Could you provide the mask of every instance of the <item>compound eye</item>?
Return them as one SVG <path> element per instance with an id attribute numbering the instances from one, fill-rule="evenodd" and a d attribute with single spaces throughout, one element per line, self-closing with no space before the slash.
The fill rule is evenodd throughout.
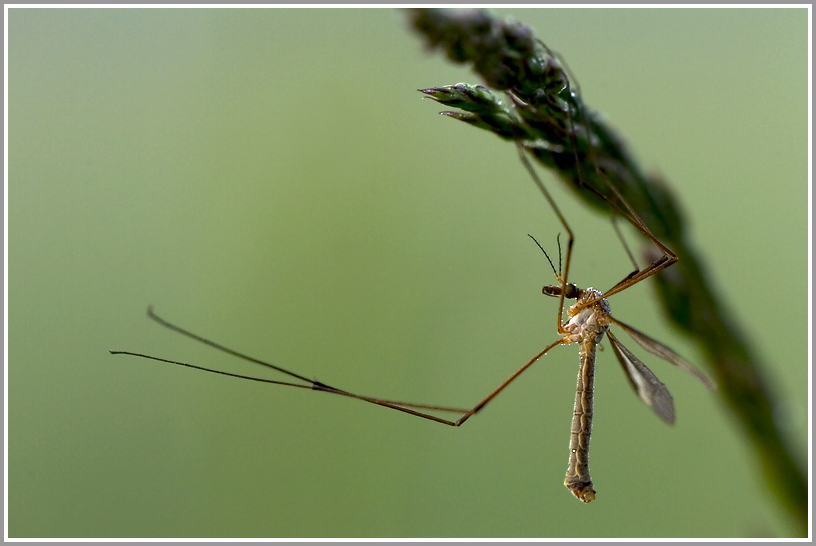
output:
<path id="1" fill-rule="evenodd" d="M 564 293 L 564 297 L 568 299 L 577 299 L 580 294 L 580 290 L 575 284 L 571 283 L 567 283 L 565 289 Z"/>

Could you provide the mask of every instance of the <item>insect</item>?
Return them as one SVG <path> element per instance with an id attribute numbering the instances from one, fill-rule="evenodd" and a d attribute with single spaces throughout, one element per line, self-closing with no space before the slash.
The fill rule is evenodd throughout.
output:
<path id="1" fill-rule="evenodd" d="M 521 161 L 555 212 L 569 236 L 566 260 L 562 274 L 560 268 L 560 243 L 559 248 L 559 271 L 555 268 L 545 250 L 539 246 L 547 258 L 559 284 L 543 286 L 542 294 L 560 298 L 558 317 L 558 333 L 563 337 L 546 348 L 544 352 L 559 344 L 578 343 L 580 360 L 571 433 L 569 461 L 564 484 L 576 497 L 586 503 L 595 499 L 595 492 L 589 470 L 589 449 L 594 409 L 594 375 L 596 351 L 604 336 L 608 337 L 614 353 L 639 398 L 656 412 L 658 416 L 668 424 L 673 424 L 675 420 L 673 398 L 666 387 L 651 370 L 620 342 L 610 330 L 610 325 L 618 326 L 632 337 L 642 348 L 688 372 L 702 382 L 707 389 L 714 389 L 714 385 L 707 376 L 668 347 L 638 330 L 612 317 L 607 297 L 626 289 L 677 262 L 677 256 L 653 235 L 612 184 L 608 184 L 614 195 L 629 210 L 621 212 L 636 228 L 648 236 L 664 253 L 643 270 L 637 269 L 604 293 L 591 287 L 582 289 L 567 280 L 574 234 L 552 198 L 525 156 L 523 148 L 519 146 Z M 563 322 L 564 299 L 575 299 L 576 303 L 568 308 L 568 322 Z M 608 199 L 609 206 L 616 207 Z"/>
<path id="2" fill-rule="evenodd" d="M 655 411 L 660 418 L 671 425 L 676 418 L 670 392 L 643 363 L 619 341 L 610 328 L 615 326 L 626 332 L 645 350 L 677 366 L 696 377 L 709 389 L 714 386 L 705 375 L 666 346 L 634 328 L 612 317 L 607 298 L 629 288 L 675 263 L 678 257 L 650 231 L 611 182 L 606 180 L 614 200 L 601 196 L 608 204 L 658 247 L 662 254 L 644 269 L 637 269 L 604 293 L 591 287 L 582 289 L 567 280 L 575 237 L 569 225 L 527 158 L 524 142 L 516 142 L 522 162 L 568 234 L 565 261 L 561 269 L 561 248 L 559 239 L 559 269 L 555 267 L 549 256 L 544 251 L 558 284 L 543 286 L 543 295 L 560 298 L 557 319 L 558 339 L 548 345 L 470 409 L 402 402 L 361 395 L 314 380 L 289 370 L 249 356 L 204 338 L 173 324 L 158 316 L 149 307 L 148 316 L 162 326 L 226 353 L 266 367 L 289 377 L 289 382 L 232 373 L 128 351 L 111 351 L 111 353 L 134 356 L 187 367 L 212 373 L 278 385 L 309 389 L 357 399 L 455 427 L 460 426 L 483 408 L 526 370 L 556 346 L 578 343 L 580 361 L 571 434 L 569 460 L 565 485 L 577 498 L 587 503 L 595 499 L 595 492 L 589 469 L 589 446 L 593 419 L 594 373 L 597 348 L 606 334 L 614 353 L 640 399 Z M 563 320 L 565 300 L 577 300 L 567 309 L 568 321 Z M 431 411 L 455 414 L 453 419 L 448 419 L 433 415 Z"/>

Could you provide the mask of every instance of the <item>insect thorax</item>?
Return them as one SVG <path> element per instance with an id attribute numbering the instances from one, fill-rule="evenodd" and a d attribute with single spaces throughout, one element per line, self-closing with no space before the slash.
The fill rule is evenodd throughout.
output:
<path id="1" fill-rule="evenodd" d="M 581 290 L 577 302 L 568 309 L 568 314 L 571 318 L 563 327 L 569 332 L 567 336 L 572 342 L 588 341 L 594 339 L 594 343 L 599 343 L 609 326 L 608 317 L 611 310 L 608 301 L 602 297 L 603 293 L 591 287 Z M 585 305 L 594 300 L 593 304 Z"/>

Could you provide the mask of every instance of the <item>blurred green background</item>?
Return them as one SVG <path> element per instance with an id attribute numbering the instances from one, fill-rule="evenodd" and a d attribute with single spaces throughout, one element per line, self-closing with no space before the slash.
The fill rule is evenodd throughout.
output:
<path id="1" fill-rule="evenodd" d="M 747 441 L 720 401 L 691 378 L 628 343 L 669 387 L 676 401 L 678 424 L 666 427 L 635 397 L 609 349 L 599 355 L 592 465 L 598 500 L 583 506 L 563 486 L 578 357 L 575 346 L 557 348 L 461 430 L 446 427 L 352 400 L 235 380 L 134 358 L 109 356 L 108 349 L 133 350 L 240 373 L 274 376 L 167 331 L 145 318 L 146 307 L 202 335 L 340 387 L 385 397 L 469 407 L 554 338 L 556 301 L 539 295 L 553 274 L 528 232 L 552 250 L 561 227 L 520 165 L 512 145 L 447 118 L 415 89 L 477 79 L 427 50 L 397 10 L 115 10 L 11 9 L 9 13 L 9 205 L 8 534 L 12 537 L 699 537 L 789 536 L 797 531 L 768 494 Z M 646 167 L 667 176 L 682 202 L 717 289 L 754 343 L 785 403 L 778 413 L 806 457 L 808 432 L 807 291 L 807 10 L 645 10 L 499 10 L 529 24 L 570 64 L 588 104 L 608 114 Z M 578 237 L 571 281 L 608 288 L 631 269 L 606 218 L 590 213 L 545 173 Z M 667 343 L 693 362 L 701 359 L 693 343 L 668 329 L 646 283 L 611 299 L 614 315 Z"/>

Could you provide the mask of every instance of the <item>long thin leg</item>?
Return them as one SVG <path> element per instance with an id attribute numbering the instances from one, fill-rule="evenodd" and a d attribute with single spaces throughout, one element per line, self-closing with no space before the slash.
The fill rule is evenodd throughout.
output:
<path id="1" fill-rule="evenodd" d="M 526 155 L 523 144 L 516 142 L 520 158 L 522 163 L 552 208 L 568 234 L 567 248 L 564 267 L 563 271 L 556 275 L 561 285 L 561 292 L 559 298 L 559 308 L 557 318 L 557 330 L 559 334 L 564 335 L 567 333 L 562 326 L 563 322 L 563 314 L 565 293 L 574 240 L 574 235 L 569 226 L 546 187 L 538 176 Z"/>
<path id="2" fill-rule="evenodd" d="M 616 188 L 596 166 L 596 171 L 606 182 L 611 190 L 627 210 L 623 210 L 609 199 L 598 193 L 598 195 L 608 203 L 610 207 L 616 210 L 634 226 L 651 240 L 659 247 L 663 254 L 643 270 L 638 270 L 628 275 L 611 288 L 603 293 L 604 299 L 640 282 L 677 262 L 677 256 L 651 232 Z M 569 234 L 564 271 L 559 277 L 562 287 L 562 295 L 559 302 L 558 325 L 558 332 L 564 334 L 561 326 L 563 314 L 563 295 L 568 279 L 568 275 L 574 238 L 573 233 L 548 191 L 535 172 L 527 157 L 522 143 L 516 142 L 523 164 Z M 596 300 L 583 302 L 576 310 L 593 304 Z"/>
<path id="3" fill-rule="evenodd" d="M 628 245 L 617 223 L 617 218 L 613 213 L 610 218 L 611 223 L 613 228 L 622 244 L 626 253 L 633 265 L 635 269 L 627 278 L 635 275 L 640 269 L 635 258 Z"/>
<path id="4" fill-rule="evenodd" d="M 149 317 L 165 327 L 228 354 L 263 366 L 297 379 L 306 384 L 301 384 L 260 378 L 220 371 L 191 364 L 125 351 L 110 351 L 110 353 L 133 356 L 182 366 L 213 373 L 271 384 L 308 389 L 335 394 L 364 401 L 455 427 L 460 426 L 484 407 L 528 368 L 555 346 L 569 342 L 563 339 L 553 342 L 527 362 L 472 408 L 468 410 L 443 406 L 417 404 L 387 400 L 357 394 L 310 379 L 291 371 L 244 354 L 197 335 L 165 320 L 154 313 L 151 306 L 148 310 Z M 462 413 L 456 421 L 441 418 L 416 409 Z"/>
<path id="5" fill-rule="evenodd" d="M 627 276 L 603 294 L 605 298 L 623 290 L 653 275 L 675 263 L 678 259 L 675 253 L 657 238 L 649 229 L 617 188 L 602 171 L 596 160 L 593 148 L 590 145 L 587 151 L 597 175 L 603 180 L 614 195 L 617 203 L 596 190 L 592 191 L 608 204 L 612 210 L 616 211 L 653 242 L 664 254 L 642 270 L 637 269 Z M 526 149 L 522 142 L 516 141 L 524 165 L 570 235 L 567 250 L 567 258 L 563 274 L 559 279 L 562 286 L 562 294 L 559 305 L 558 330 L 562 334 L 563 295 L 568 279 L 568 272 L 573 241 L 573 235 L 565 219 L 528 161 L 525 153 Z M 579 181 L 583 180 L 583 176 L 575 133 L 576 121 L 583 123 L 587 138 L 587 142 L 591 142 L 590 126 L 591 122 L 581 111 L 576 109 L 575 113 L 579 119 L 574 119 L 572 110 L 568 105 L 567 112 L 570 138 L 575 157 L 575 163 Z M 595 301 L 586 301 L 577 309 L 592 305 Z M 556 56 L 544 43 L 540 42 L 552 57 Z M 574 84 L 575 90 L 580 89 L 576 80 Z M 573 88 L 572 83 L 567 84 Z"/>
<path id="6" fill-rule="evenodd" d="M 620 208 L 618 204 L 602 196 L 612 209 L 616 210 L 634 226 L 651 240 L 662 251 L 663 255 L 654 261 L 643 270 L 638 271 L 626 277 L 603 294 L 605 298 L 623 290 L 653 275 L 675 263 L 678 259 L 675 253 L 670 249 L 651 232 L 639 216 L 616 187 L 603 172 L 596 161 L 593 147 L 591 145 L 587 152 L 590 157 L 596 173 L 607 185 L 618 201 L 625 207 L 625 211 Z M 571 111 L 569 111 L 569 123 L 571 127 L 570 133 L 576 156 L 576 164 L 579 168 L 580 176 L 580 161 L 577 155 L 577 142 L 575 137 L 574 122 Z M 582 112 L 576 111 L 578 115 L 582 117 L 583 125 L 587 134 L 587 140 L 591 142 L 590 127 L 590 122 Z M 587 301 L 587 305 L 592 303 Z"/>

